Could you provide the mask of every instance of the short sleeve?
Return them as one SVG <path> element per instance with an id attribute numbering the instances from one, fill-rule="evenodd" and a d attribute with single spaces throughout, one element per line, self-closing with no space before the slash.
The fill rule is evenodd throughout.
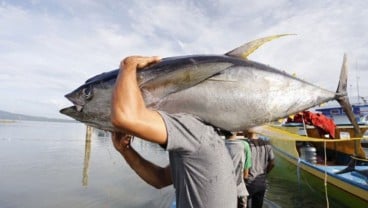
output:
<path id="1" fill-rule="evenodd" d="M 271 145 L 269 144 L 271 143 L 267 143 L 268 151 L 269 152 L 268 157 L 268 161 L 271 161 L 275 159 L 275 156 Z"/>
<path id="2" fill-rule="evenodd" d="M 169 151 L 184 152 L 194 152 L 198 150 L 206 138 L 210 138 L 216 136 L 214 134 L 215 132 L 213 127 L 204 123 L 198 118 L 192 115 L 188 114 L 168 114 L 164 112 L 160 111 L 159 112 L 165 123 L 167 131 L 168 139 L 166 149 Z"/>

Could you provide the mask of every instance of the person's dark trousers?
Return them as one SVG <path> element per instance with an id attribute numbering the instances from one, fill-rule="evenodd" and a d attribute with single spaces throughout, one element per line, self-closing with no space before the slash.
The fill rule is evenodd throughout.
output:
<path id="1" fill-rule="evenodd" d="M 248 208 L 262 208 L 263 204 L 264 197 L 265 193 L 265 189 L 264 191 L 261 191 L 248 196 L 247 205 Z"/>
<path id="2" fill-rule="evenodd" d="M 262 208 L 263 204 L 264 197 L 266 189 L 266 183 L 262 181 L 254 181 L 251 183 L 246 185 L 249 195 L 247 201 L 247 207 L 250 208 Z"/>

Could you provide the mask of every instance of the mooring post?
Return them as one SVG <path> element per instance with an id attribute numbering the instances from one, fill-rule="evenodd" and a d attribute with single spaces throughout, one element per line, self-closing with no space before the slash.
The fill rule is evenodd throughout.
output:
<path id="1" fill-rule="evenodd" d="M 88 186 L 88 173 L 89 165 L 91 150 L 91 140 L 93 129 L 93 127 L 87 125 L 86 128 L 86 132 L 85 147 L 84 164 L 83 170 L 83 174 L 82 185 L 84 186 Z"/>

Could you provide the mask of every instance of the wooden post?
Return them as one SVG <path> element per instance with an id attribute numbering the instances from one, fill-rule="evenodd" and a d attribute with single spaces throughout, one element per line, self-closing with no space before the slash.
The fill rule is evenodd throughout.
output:
<path id="1" fill-rule="evenodd" d="M 83 174 L 82 185 L 84 186 L 88 186 L 88 173 L 89 165 L 91 150 L 91 140 L 93 129 L 94 128 L 90 126 L 86 126 L 86 132 L 85 147 L 84 164 L 83 170 Z"/>

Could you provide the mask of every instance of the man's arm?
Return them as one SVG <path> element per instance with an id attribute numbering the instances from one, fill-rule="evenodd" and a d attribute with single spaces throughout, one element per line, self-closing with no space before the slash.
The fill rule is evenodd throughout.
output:
<path id="1" fill-rule="evenodd" d="M 154 164 L 146 160 L 137 153 L 130 145 L 130 136 L 123 133 L 112 133 L 112 139 L 114 146 L 118 152 L 122 155 L 131 168 L 146 182 L 156 188 L 162 188 L 172 184 L 172 180 L 170 166 L 165 167 L 165 168 L 157 166 Z"/>
<path id="2" fill-rule="evenodd" d="M 268 174 L 274 167 L 275 165 L 275 158 L 273 150 L 271 145 L 269 144 L 271 143 L 267 143 L 267 146 L 269 150 L 268 151 L 268 160 L 267 168 L 266 170 Z"/>
<path id="3" fill-rule="evenodd" d="M 249 176 L 249 169 L 247 168 L 248 169 L 244 169 L 243 172 L 243 178 L 246 182 L 248 180 Z"/>
<path id="4" fill-rule="evenodd" d="M 274 159 L 273 159 L 269 161 L 268 160 L 267 168 L 266 169 L 267 174 L 268 173 L 273 169 L 275 164 Z"/>
<path id="5" fill-rule="evenodd" d="M 248 142 L 244 140 L 240 140 L 243 142 L 244 146 L 245 161 L 244 166 L 243 176 L 244 180 L 247 180 L 249 177 L 249 169 L 250 169 L 252 165 L 251 150 Z"/>
<path id="6" fill-rule="evenodd" d="M 155 111 L 146 108 L 142 95 L 137 82 L 137 78 L 136 74 L 137 70 L 158 62 L 161 60 L 157 57 L 150 57 L 132 56 L 124 59 L 120 65 L 120 71 L 115 86 L 112 97 L 111 118 L 112 124 L 123 131 L 149 141 L 160 144 L 167 144 L 167 135 L 165 123 L 159 113 Z"/>

